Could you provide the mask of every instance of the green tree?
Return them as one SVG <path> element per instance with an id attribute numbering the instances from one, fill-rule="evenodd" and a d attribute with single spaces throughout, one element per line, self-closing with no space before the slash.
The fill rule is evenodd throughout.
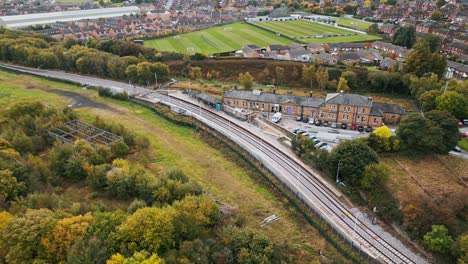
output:
<path id="1" fill-rule="evenodd" d="M 361 140 L 350 140 L 341 143 L 331 152 L 330 161 L 330 171 L 334 171 L 338 168 L 338 164 L 340 163 L 340 167 L 339 171 L 340 179 L 346 181 L 350 182 L 353 186 L 358 186 L 365 168 L 370 164 L 378 162 L 378 157 L 377 153 Z"/>
<path id="2" fill-rule="evenodd" d="M 424 111 L 425 112 L 430 111 L 436 109 L 437 105 L 436 100 L 437 96 L 438 98 L 441 94 L 442 93 L 438 90 L 429 90 L 431 91 L 426 91 L 420 95 L 419 99 L 418 100 L 421 106 L 423 112 Z"/>
<path id="3" fill-rule="evenodd" d="M 380 33 L 380 28 L 379 30 L 378 24 L 374 23 L 372 25 L 368 27 L 366 31 L 367 31 L 368 34 L 377 35 Z"/>
<path id="4" fill-rule="evenodd" d="M 142 62 L 137 65 L 137 74 L 139 82 L 143 84 L 149 84 L 155 81 L 154 77 L 154 73 L 152 70 L 152 64 L 149 62 Z"/>
<path id="5" fill-rule="evenodd" d="M 442 135 L 443 139 L 442 143 L 444 147 L 442 150 L 442 153 L 447 153 L 453 149 L 457 144 L 460 138 L 459 130 L 457 125 L 458 121 L 455 117 L 448 112 L 441 111 L 435 110 L 425 113 L 425 117 L 433 122 L 442 129 L 443 133 Z"/>
<path id="6" fill-rule="evenodd" d="M 173 208 L 168 206 L 161 208 L 149 207 L 140 209 L 126 219 L 118 228 L 117 235 L 119 239 L 122 252 L 128 252 L 146 250 L 149 252 L 164 252 L 174 247 L 176 242 L 176 232 L 174 222 L 177 216 L 177 211 Z"/>
<path id="7" fill-rule="evenodd" d="M 344 77 L 340 77 L 339 82 L 337 88 L 337 92 L 341 92 L 341 91 L 345 92 L 349 92 L 350 90 L 349 85 L 348 87 L 348 82 Z"/>
<path id="8" fill-rule="evenodd" d="M 424 246 L 430 251 L 445 254 L 448 250 L 453 242 L 453 238 L 449 235 L 447 228 L 443 225 L 433 225 L 431 231 L 424 235 L 423 240 Z"/>
<path id="9" fill-rule="evenodd" d="M 406 27 L 402 27 L 398 28 L 393 37 L 392 43 L 401 46 L 403 46 L 409 49 L 412 48 L 416 41 L 416 31 L 414 26 L 404 26 Z"/>
<path id="10" fill-rule="evenodd" d="M 385 188 L 384 185 L 389 178 L 390 174 L 390 172 L 389 167 L 382 163 L 374 163 L 367 166 L 366 167 L 363 173 L 360 185 L 361 188 L 367 191 L 376 190 L 376 189 Z"/>
<path id="11" fill-rule="evenodd" d="M 281 67 L 278 66 L 275 68 L 276 78 L 277 85 L 282 85 L 284 80 L 284 75 L 285 69 Z"/>
<path id="12" fill-rule="evenodd" d="M 433 74 L 419 78 L 413 75 L 410 79 L 410 91 L 413 96 L 417 99 L 419 100 L 419 99 L 424 92 L 435 90 L 439 91 L 442 87 L 442 83 L 439 81 L 439 77 L 435 73 L 431 73 Z"/>
<path id="13" fill-rule="evenodd" d="M 308 66 L 304 65 L 302 71 L 302 79 L 304 83 L 309 85 L 309 88 L 313 89 L 313 85 L 315 81 L 316 75 L 316 69 L 314 65 L 312 65 Z"/>
<path id="14" fill-rule="evenodd" d="M 109 255 L 108 250 L 104 243 L 99 239 L 95 237 L 88 238 L 80 238 L 75 241 L 68 251 L 66 263 L 71 264 L 94 264 L 105 263 Z"/>
<path id="15" fill-rule="evenodd" d="M 166 262 L 155 253 L 150 254 L 146 251 L 140 251 L 138 252 L 134 252 L 133 256 L 127 258 L 119 253 L 112 255 L 110 259 L 105 263 L 109 264 L 163 264 Z"/>
<path id="16" fill-rule="evenodd" d="M 5 258 L 7 263 L 32 263 L 36 260 L 45 263 L 47 255 L 45 249 L 41 243 L 41 240 L 47 237 L 56 225 L 58 220 L 56 214 L 47 209 L 40 209 L 38 210 L 27 210 L 23 216 L 15 218 L 15 221 L 9 221 L 0 234 L 0 252 L 4 253 Z"/>
<path id="17" fill-rule="evenodd" d="M 25 187 L 24 183 L 20 182 L 18 182 L 16 178 L 13 176 L 13 172 L 8 169 L 4 169 L 6 170 L 0 170 L 0 205 L 6 202 L 12 201 L 14 199 L 23 191 Z"/>
<path id="18" fill-rule="evenodd" d="M 437 0 L 436 3 L 437 8 L 440 8 L 446 4 L 446 1 L 444 0 Z"/>
<path id="19" fill-rule="evenodd" d="M 431 34 L 426 34 L 422 39 L 421 41 L 426 44 L 429 48 L 430 52 L 435 53 L 435 52 L 439 52 L 442 42 L 442 39 L 439 37 L 435 35 Z"/>
<path id="20" fill-rule="evenodd" d="M 444 132 L 441 127 L 431 120 L 423 117 L 420 114 L 414 113 L 408 115 L 401 121 L 399 126 L 396 132 L 400 138 L 404 148 L 408 150 L 424 153 L 443 152 L 445 148 L 443 142 L 443 136 Z"/>
<path id="21" fill-rule="evenodd" d="M 459 119 L 463 118 L 468 116 L 468 98 L 456 92 L 452 91 L 449 91 L 436 98 L 436 109 L 449 112 L 454 116 Z"/>
<path id="22" fill-rule="evenodd" d="M 125 74 L 129 80 L 133 83 L 136 83 L 138 80 L 138 75 L 137 66 L 135 65 L 129 65 L 126 69 Z"/>
<path id="23" fill-rule="evenodd" d="M 404 69 L 405 72 L 414 74 L 419 77 L 423 76 L 428 73 L 434 73 L 441 77 L 442 77 L 445 71 L 447 63 L 444 55 L 437 52 L 431 52 L 431 47 L 429 46 L 429 42 L 424 41 L 420 41 L 415 47 L 412 51 L 410 51 L 406 59 L 406 63 Z"/>
<path id="24" fill-rule="evenodd" d="M 244 73 L 246 74 L 240 73 L 238 79 L 239 83 L 243 86 L 245 90 L 252 90 L 254 78 L 253 77 L 249 72 Z"/>
<path id="25" fill-rule="evenodd" d="M 328 69 L 324 67 L 320 66 L 319 69 L 318 69 L 315 77 L 317 81 L 318 87 L 320 90 L 324 90 L 326 87 L 327 82 L 328 84 L 329 78 Z"/>
<path id="26" fill-rule="evenodd" d="M 189 67 L 189 73 L 190 79 L 194 80 L 201 79 L 202 77 L 202 71 L 200 67 Z"/>
<path id="27" fill-rule="evenodd" d="M 431 15 L 431 19 L 435 21 L 440 21 L 443 17 L 441 12 L 439 11 L 441 10 L 434 10 Z"/>
<path id="28" fill-rule="evenodd" d="M 97 212 L 93 213 L 93 220 L 91 223 L 89 230 L 89 234 L 91 237 L 95 237 L 104 243 L 109 250 L 113 250 L 118 249 L 120 245 L 117 243 L 116 238 L 117 227 L 121 225 L 121 224 L 129 215 L 119 210 L 111 212 Z"/>
<path id="29" fill-rule="evenodd" d="M 128 155 L 130 149 L 124 141 L 119 141 L 112 143 L 110 147 L 111 152 L 115 157 L 120 158 L 124 157 Z"/>

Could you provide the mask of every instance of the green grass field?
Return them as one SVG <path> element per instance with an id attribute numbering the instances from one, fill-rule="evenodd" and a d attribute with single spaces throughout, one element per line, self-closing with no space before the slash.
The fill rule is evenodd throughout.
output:
<path id="1" fill-rule="evenodd" d="M 250 44 L 254 44 L 262 47 L 271 44 L 292 44 L 291 40 L 276 35 L 272 33 L 247 24 L 236 23 L 227 25 L 215 27 L 193 32 L 184 34 L 157 39 L 145 41 L 145 46 L 162 51 L 173 51 L 183 53 L 192 53 L 197 52 L 211 54 L 239 50 L 244 46 Z"/>
<path id="2" fill-rule="evenodd" d="M 340 28 L 303 20 L 298 20 L 294 21 L 281 21 L 259 22 L 255 22 L 255 24 L 262 27 L 282 34 L 289 37 L 298 39 L 298 41 L 305 42 L 326 43 L 349 42 L 354 42 L 375 40 L 380 38 L 374 36 L 363 34 L 357 34 L 351 31 Z M 317 38 L 316 35 L 323 35 L 324 37 Z"/>
<path id="3" fill-rule="evenodd" d="M 340 18 L 332 18 L 339 24 L 337 25 L 353 28 L 364 31 L 373 24 L 371 23 L 366 21 L 350 18 L 342 17 L 338 17 Z"/>

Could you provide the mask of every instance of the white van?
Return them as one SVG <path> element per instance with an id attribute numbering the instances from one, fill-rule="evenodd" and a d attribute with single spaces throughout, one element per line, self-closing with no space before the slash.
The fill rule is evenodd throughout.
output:
<path id="1" fill-rule="evenodd" d="M 277 123 L 281 120 L 282 114 L 279 112 L 278 112 L 274 114 L 271 120 L 272 122 Z"/>

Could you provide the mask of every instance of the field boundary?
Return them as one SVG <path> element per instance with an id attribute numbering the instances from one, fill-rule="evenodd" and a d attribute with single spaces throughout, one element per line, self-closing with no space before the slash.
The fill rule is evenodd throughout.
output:
<path id="1" fill-rule="evenodd" d="M 279 33 L 275 31 L 261 26 L 253 23 L 249 21 L 248 21 L 245 23 L 258 28 L 269 32 L 275 34 L 275 35 Z M 290 36 L 280 33 L 280 37 L 283 37 L 293 41 L 294 42 L 300 43 L 302 44 L 306 44 L 308 43 L 303 41 Z"/>

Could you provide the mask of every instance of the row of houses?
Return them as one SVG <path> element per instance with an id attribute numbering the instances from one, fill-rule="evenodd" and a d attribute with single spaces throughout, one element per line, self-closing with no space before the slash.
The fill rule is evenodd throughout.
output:
<path id="1" fill-rule="evenodd" d="M 338 124 L 357 125 L 376 127 L 382 126 L 384 124 L 397 124 L 407 112 L 400 106 L 396 104 L 373 102 L 371 97 L 364 96 L 356 94 L 340 93 L 329 93 L 325 98 L 285 95 L 281 95 L 274 93 L 266 93 L 257 90 L 253 91 L 232 90 L 225 93 L 223 101 L 224 105 L 233 108 L 239 108 L 245 110 L 258 112 L 271 113 L 280 112 L 286 115 L 307 117 L 322 121 L 334 122 Z"/>

